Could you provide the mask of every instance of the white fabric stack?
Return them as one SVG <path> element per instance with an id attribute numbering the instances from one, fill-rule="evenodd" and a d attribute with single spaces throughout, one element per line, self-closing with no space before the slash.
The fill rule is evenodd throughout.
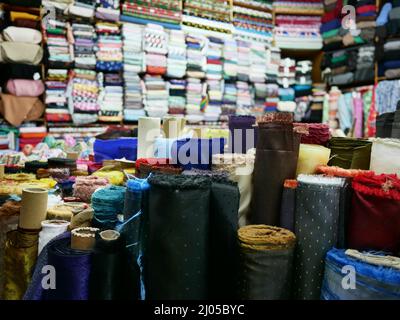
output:
<path id="1" fill-rule="evenodd" d="M 183 78 L 186 73 L 186 50 L 185 35 L 183 31 L 177 30 L 171 30 L 169 34 L 168 52 L 167 67 L 167 76 L 174 78 Z"/>

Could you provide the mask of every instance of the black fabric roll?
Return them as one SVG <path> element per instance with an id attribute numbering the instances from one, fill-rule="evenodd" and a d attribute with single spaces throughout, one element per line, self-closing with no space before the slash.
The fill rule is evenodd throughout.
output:
<path id="1" fill-rule="evenodd" d="M 295 180 L 285 180 L 282 196 L 280 216 L 280 227 L 287 229 L 294 232 L 295 214 L 296 195 L 297 181 Z"/>
<path id="2" fill-rule="evenodd" d="M 237 235 L 238 227 L 238 217 L 240 194 L 237 184 L 225 179 L 219 179 L 219 181 L 213 181 L 211 186 L 210 229 L 210 239 L 209 282 L 209 297 L 213 299 L 232 299 L 236 297 L 236 292 L 238 257 Z"/>
<path id="3" fill-rule="evenodd" d="M 148 209 L 149 229 L 149 237 L 146 252 L 146 297 L 151 300 L 188 299 L 206 299 L 208 295 L 208 286 L 209 224 L 210 194 L 211 181 L 208 177 L 177 175 L 153 174 L 148 180 L 150 185 Z"/>
<path id="4" fill-rule="evenodd" d="M 27 7 L 32 7 L 39 8 L 41 5 L 41 0 L 4 0 L 4 2 L 9 4 L 11 5 Z"/>
<path id="5" fill-rule="evenodd" d="M 281 228 L 263 225 L 249 225 L 239 229 L 238 234 L 240 245 L 240 277 L 239 298 L 247 300 L 268 300 L 289 299 L 291 296 L 293 263 L 296 238 L 291 231 Z"/>
<path id="6" fill-rule="evenodd" d="M 35 66 L 23 64 L 4 64 L 0 66 L 0 81 L 2 84 L 6 82 L 10 79 L 21 79 L 34 80 L 38 76 L 40 80 L 41 70 L 39 66 Z"/>
<path id="7" fill-rule="evenodd" d="M 263 124 L 259 123 L 258 132 L 258 136 L 253 177 L 253 193 L 251 205 L 252 210 L 250 218 L 251 224 L 262 224 L 278 226 L 280 222 L 280 214 L 283 186 L 285 180 L 295 178 L 296 172 L 300 141 L 300 136 L 293 131 L 293 123 L 276 123 L 272 122 Z"/>
<path id="8" fill-rule="evenodd" d="M 296 299 L 309 300 L 317 300 L 320 296 L 323 277 L 325 255 L 330 249 L 336 245 L 338 237 L 338 224 L 340 207 L 341 189 L 344 182 L 343 178 L 299 175 L 298 180 L 299 183 L 296 192 L 295 232 L 297 239 L 297 243 L 295 259 L 294 296 Z"/>
<path id="9" fill-rule="evenodd" d="M 25 172 L 30 173 L 36 173 L 38 169 L 47 169 L 48 167 L 48 163 L 43 161 L 39 161 L 33 160 L 35 161 L 29 161 L 25 162 Z"/>
<path id="10" fill-rule="evenodd" d="M 129 298 L 133 299 L 137 299 L 137 296 L 126 296 L 125 289 L 127 286 L 125 275 L 128 270 L 127 258 L 127 254 L 125 246 L 126 242 L 122 234 L 117 239 L 111 240 L 104 240 L 98 233 L 96 236 L 96 243 L 92 257 L 92 262 L 89 285 L 89 299 L 96 300 L 112 300 Z M 136 272 L 136 277 L 138 277 L 139 271 Z M 138 285 L 139 281 L 136 281 L 136 286 Z"/>
<path id="11" fill-rule="evenodd" d="M 51 168 L 65 168 L 76 169 L 76 160 L 64 158 L 49 158 L 48 161 L 48 167 Z"/>

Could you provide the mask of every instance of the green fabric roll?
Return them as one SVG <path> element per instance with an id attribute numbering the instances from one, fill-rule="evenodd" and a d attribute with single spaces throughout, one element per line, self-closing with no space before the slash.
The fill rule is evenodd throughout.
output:
<path id="1" fill-rule="evenodd" d="M 358 169 L 369 170 L 370 164 L 370 158 L 371 152 L 372 142 L 365 139 L 356 139 L 348 138 L 334 137 L 328 142 L 328 146 L 331 150 L 330 159 L 328 165 L 333 166 L 337 166 L 346 169 Z"/>

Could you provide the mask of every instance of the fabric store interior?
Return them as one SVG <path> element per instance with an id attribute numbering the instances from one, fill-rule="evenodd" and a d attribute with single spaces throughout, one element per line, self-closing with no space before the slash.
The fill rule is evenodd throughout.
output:
<path id="1" fill-rule="evenodd" d="M 400 300 L 400 0 L 7 0 L 0 3 L 0 300 L 222 300 Z"/>

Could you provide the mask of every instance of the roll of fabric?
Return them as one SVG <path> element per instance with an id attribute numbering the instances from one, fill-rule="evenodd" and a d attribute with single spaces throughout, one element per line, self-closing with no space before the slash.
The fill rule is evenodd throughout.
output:
<path id="1" fill-rule="evenodd" d="M 320 145 L 306 144 L 300 144 L 296 175 L 303 174 L 315 174 L 317 166 L 322 165 L 327 165 L 329 158 L 331 152 L 329 148 L 324 147 Z"/>
<path id="2" fill-rule="evenodd" d="M 359 169 L 368 170 L 370 166 L 370 159 L 372 143 L 370 141 L 362 139 L 354 139 L 348 138 L 334 137 L 329 141 L 328 146 L 331 150 L 331 158 L 328 165 L 333 166 L 337 166 L 341 167 L 345 169 Z"/>
<path id="3" fill-rule="evenodd" d="M 22 190 L 22 202 L 20 214 L 19 225 L 20 228 L 30 230 L 37 230 L 41 228 L 41 222 L 46 219 L 47 209 L 48 194 L 48 190 L 41 188 L 27 188 Z"/>
<path id="4" fill-rule="evenodd" d="M 91 251 L 85 251 L 75 250 L 70 247 L 70 237 L 66 237 L 50 242 L 47 251 L 48 256 L 47 263 L 55 268 L 56 272 L 56 284 L 55 289 L 49 290 L 44 290 L 42 299 L 46 300 L 87 300 L 89 297 L 89 280 L 91 267 L 92 253 Z"/>
<path id="5" fill-rule="evenodd" d="M 373 252 L 361 252 L 351 249 L 346 250 L 333 248 L 326 254 L 324 280 L 321 295 L 321 300 L 400 300 L 400 294 L 399 285 L 400 277 L 400 258 L 392 256 L 380 254 L 376 254 Z M 355 272 L 354 277 L 354 283 L 348 283 L 350 288 L 348 289 L 342 285 L 343 281 L 343 273 L 341 272 L 346 265 L 347 268 L 352 267 Z"/>
<path id="6" fill-rule="evenodd" d="M 240 246 L 241 269 L 240 272 L 240 287 L 239 298 L 247 300 L 268 300 L 289 299 L 291 295 L 293 263 L 296 238 L 294 234 L 290 231 L 282 228 L 264 225 L 249 225 L 239 229 L 238 235 Z"/>
<path id="7" fill-rule="evenodd" d="M 49 208 L 48 208 L 47 212 L 47 216 L 46 216 L 48 220 L 55 220 L 59 219 L 67 221 L 70 221 L 73 215 L 73 207 L 63 204 L 59 205 L 56 205 Z"/>
<path id="8" fill-rule="evenodd" d="M 294 126 L 304 128 L 305 130 L 303 134 L 301 134 L 301 143 L 304 144 L 316 144 L 326 146 L 326 145 L 330 138 L 329 127 L 330 126 L 326 124 L 316 123 L 295 123 Z"/>
<path id="9" fill-rule="evenodd" d="M 373 140 L 372 144 L 371 155 L 370 170 L 374 171 L 377 174 L 396 174 L 400 176 L 400 139 L 380 139 L 378 138 Z"/>
<path id="10" fill-rule="evenodd" d="M 96 244 L 93 252 L 89 284 L 89 299 L 94 300 L 111 300 L 122 299 L 125 297 L 124 292 L 125 276 L 127 264 L 126 256 L 125 239 L 119 232 L 112 230 L 106 230 L 99 233 L 96 237 Z"/>
<path id="11" fill-rule="evenodd" d="M 124 200 L 126 189 L 125 187 L 115 186 L 111 186 L 107 187 L 104 187 L 95 191 L 92 196 L 92 206 L 94 210 L 94 226 L 104 229 L 113 228 L 117 222 L 117 216 L 123 213 Z"/>
<path id="12" fill-rule="evenodd" d="M 157 137 L 161 136 L 161 118 L 141 117 L 138 121 L 138 145 L 137 158 L 148 158 L 154 156 L 154 142 Z"/>
<path id="13" fill-rule="evenodd" d="M 86 227 L 82 227 L 74 229 L 71 232 L 71 249 L 82 251 L 90 251 L 94 248 L 96 235 L 97 234 L 99 230 L 98 228 Z"/>
<path id="14" fill-rule="evenodd" d="M 72 170 L 75 170 L 76 168 L 76 160 L 72 159 L 62 158 L 49 158 L 48 161 L 48 167 L 56 169 L 55 168 L 59 169 L 64 168 Z"/>
<path id="15" fill-rule="evenodd" d="M 75 213 L 71 219 L 70 225 L 69 226 L 69 230 L 71 230 L 82 227 L 90 227 L 92 219 L 93 219 L 94 213 L 93 209 L 90 207 L 87 208 L 82 210 Z"/>
<path id="16" fill-rule="evenodd" d="M 264 224 L 276 226 L 279 225 L 279 218 L 284 180 L 295 178 L 299 150 L 300 136 L 293 131 L 293 115 L 288 113 L 267 113 L 258 125 L 258 137 L 253 178 L 253 193 L 251 205 L 251 216 L 250 220 L 252 224 Z"/>
<path id="17" fill-rule="evenodd" d="M 33 173 L 36 174 L 37 170 L 41 168 L 43 169 L 47 169 L 48 167 L 48 163 L 44 161 L 27 161 L 24 166 L 25 168 L 25 172 L 29 173 Z"/>
<path id="18" fill-rule="evenodd" d="M 209 254 L 209 299 L 235 299 L 235 294 L 239 259 L 237 242 L 238 220 L 240 193 L 237 184 L 227 179 L 219 178 L 215 177 L 212 182 L 210 200 L 210 205 Z"/>
<path id="19" fill-rule="evenodd" d="M 324 263 L 324 259 L 327 252 L 336 245 L 337 240 L 340 196 L 340 191 L 345 179 L 334 177 L 299 175 L 296 193 L 295 232 L 297 239 L 297 243 L 295 259 L 294 298 L 304 300 L 315 299 L 319 299 L 323 277 Z"/>
<path id="20" fill-rule="evenodd" d="M 355 177 L 352 182 L 353 192 L 349 222 L 348 235 L 348 242 L 349 247 L 359 250 L 370 249 L 391 252 L 396 255 L 400 253 L 400 217 L 398 213 L 400 212 L 400 179 L 395 175 L 376 175 L 372 173 L 367 173 Z"/>
<path id="21" fill-rule="evenodd" d="M 247 153 L 248 150 L 256 146 L 256 134 L 254 126 L 257 119 L 253 116 L 235 116 L 231 115 L 233 116 L 229 116 L 229 127 L 230 133 L 229 144 L 229 148 L 230 152 L 235 153 Z"/>
<path id="22" fill-rule="evenodd" d="M 44 220 L 46 221 L 42 221 L 41 226 L 42 224 L 42 229 L 39 235 L 38 250 L 38 254 L 41 254 L 40 253 L 44 247 L 50 240 L 63 233 L 68 230 L 69 223 L 68 221 L 62 220 Z"/>
<path id="23" fill-rule="evenodd" d="M 284 183 L 284 188 L 283 188 L 281 205 L 280 218 L 280 227 L 284 228 L 293 232 L 294 232 L 295 219 L 296 197 L 296 189 L 298 185 L 297 180 L 287 179 Z"/>
<path id="24" fill-rule="evenodd" d="M 172 159 L 171 163 L 180 165 L 185 170 L 197 169 L 206 170 L 210 170 L 212 162 L 212 154 L 220 154 L 224 152 L 225 138 L 220 138 L 200 139 L 194 138 L 190 139 L 188 138 L 175 141 L 172 147 L 171 151 Z"/>
<path id="25" fill-rule="evenodd" d="M 103 187 L 108 185 L 108 181 L 106 178 L 102 178 L 95 176 L 86 176 L 88 177 L 81 176 L 83 177 L 76 177 L 74 186 L 73 187 L 73 196 L 76 197 L 80 198 L 82 201 L 86 202 L 90 202 L 92 195 L 98 188 Z"/>
<path id="26" fill-rule="evenodd" d="M 213 155 L 212 162 L 212 169 L 219 172 L 223 171 L 228 172 L 230 179 L 238 184 L 240 195 L 240 201 L 238 215 L 239 213 L 238 222 L 240 227 L 247 225 L 250 212 L 250 205 L 252 194 L 252 176 L 254 168 L 254 162 L 255 156 L 250 151 L 247 155 L 239 154 L 219 154 Z"/>
<path id="27" fill-rule="evenodd" d="M 150 187 L 148 212 L 149 216 L 149 235 L 146 262 L 146 272 L 147 276 L 146 283 L 148 298 L 157 300 L 184 299 L 206 299 L 208 295 L 207 281 L 209 245 L 208 239 L 210 198 L 210 178 L 199 176 L 187 176 L 183 175 L 177 176 L 157 174 L 149 178 Z"/>
<path id="28" fill-rule="evenodd" d="M 19 229 L 7 232 L 7 237 L 5 245 L 4 258 L 4 291 L 3 296 L 5 300 L 21 300 L 30 282 L 37 258 L 38 248 L 38 239 L 39 237 L 38 232 Z"/>

